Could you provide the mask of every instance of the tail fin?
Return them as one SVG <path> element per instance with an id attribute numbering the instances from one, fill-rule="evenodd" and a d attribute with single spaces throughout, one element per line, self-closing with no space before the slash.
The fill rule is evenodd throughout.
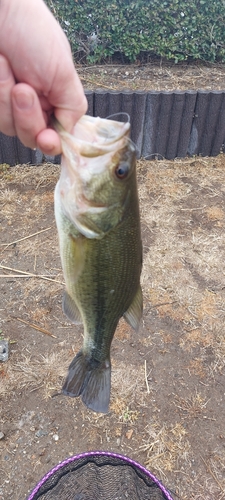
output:
<path id="1" fill-rule="evenodd" d="M 62 389 L 62 392 L 66 395 L 73 397 L 81 395 L 83 403 L 89 408 L 97 412 L 107 413 L 110 399 L 111 377 L 111 370 L 110 361 L 108 360 L 101 363 L 91 358 L 85 356 L 81 350 L 73 360 L 69 367 L 69 371 Z"/>

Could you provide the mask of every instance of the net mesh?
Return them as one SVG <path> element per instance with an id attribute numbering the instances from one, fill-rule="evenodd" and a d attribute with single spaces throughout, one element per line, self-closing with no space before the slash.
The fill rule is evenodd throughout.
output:
<path id="1" fill-rule="evenodd" d="M 69 459 L 63 462 L 50 471 L 36 487 L 30 495 L 27 500 L 35 500 L 39 499 L 44 500 L 106 500 L 173 500 L 162 484 L 148 471 L 132 460 L 122 456 L 105 452 L 90 452 Z"/>

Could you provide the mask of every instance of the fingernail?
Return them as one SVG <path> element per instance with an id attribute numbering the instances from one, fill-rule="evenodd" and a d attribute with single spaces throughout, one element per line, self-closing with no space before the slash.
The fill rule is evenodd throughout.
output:
<path id="1" fill-rule="evenodd" d="M 10 68 L 7 60 L 2 56 L 0 56 L 0 80 L 3 81 L 8 80 L 8 78 L 10 77 L 11 71 L 10 73 Z"/>
<path id="2" fill-rule="evenodd" d="M 34 100 L 33 96 L 31 94 L 22 92 L 20 92 L 16 94 L 15 93 L 14 97 L 17 107 L 24 110 L 27 109 L 31 108 L 33 106 Z"/>

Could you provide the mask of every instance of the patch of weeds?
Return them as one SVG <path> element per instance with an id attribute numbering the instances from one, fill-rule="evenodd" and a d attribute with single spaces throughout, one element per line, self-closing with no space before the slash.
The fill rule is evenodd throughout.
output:
<path id="1" fill-rule="evenodd" d="M 120 418 L 120 421 L 121 419 L 123 423 L 133 423 L 138 419 L 139 413 L 138 411 L 134 411 L 129 409 L 127 406 Z"/>
<path id="2" fill-rule="evenodd" d="M 12 180 L 13 177 L 10 172 L 10 168 L 11 168 L 9 164 L 3 163 L 4 164 L 0 164 L 0 178 L 4 179 L 4 180 L 8 181 Z"/>

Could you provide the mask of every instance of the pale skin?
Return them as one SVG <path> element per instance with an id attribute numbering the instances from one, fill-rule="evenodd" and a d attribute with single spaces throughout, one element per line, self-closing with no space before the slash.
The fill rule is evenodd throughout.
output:
<path id="1" fill-rule="evenodd" d="M 80 117 L 86 112 L 87 103 L 82 86 L 74 66 L 68 41 L 63 31 L 42 0 L 0 0 L 0 131 L 7 135 L 17 135 L 24 145 L 31 148 L 40 148 L 45 154 L 54 155 L 61 153 L 61 144 L 59 136 L 50 126 L 50 117 L 52 113 L 69 133 Z"/>

